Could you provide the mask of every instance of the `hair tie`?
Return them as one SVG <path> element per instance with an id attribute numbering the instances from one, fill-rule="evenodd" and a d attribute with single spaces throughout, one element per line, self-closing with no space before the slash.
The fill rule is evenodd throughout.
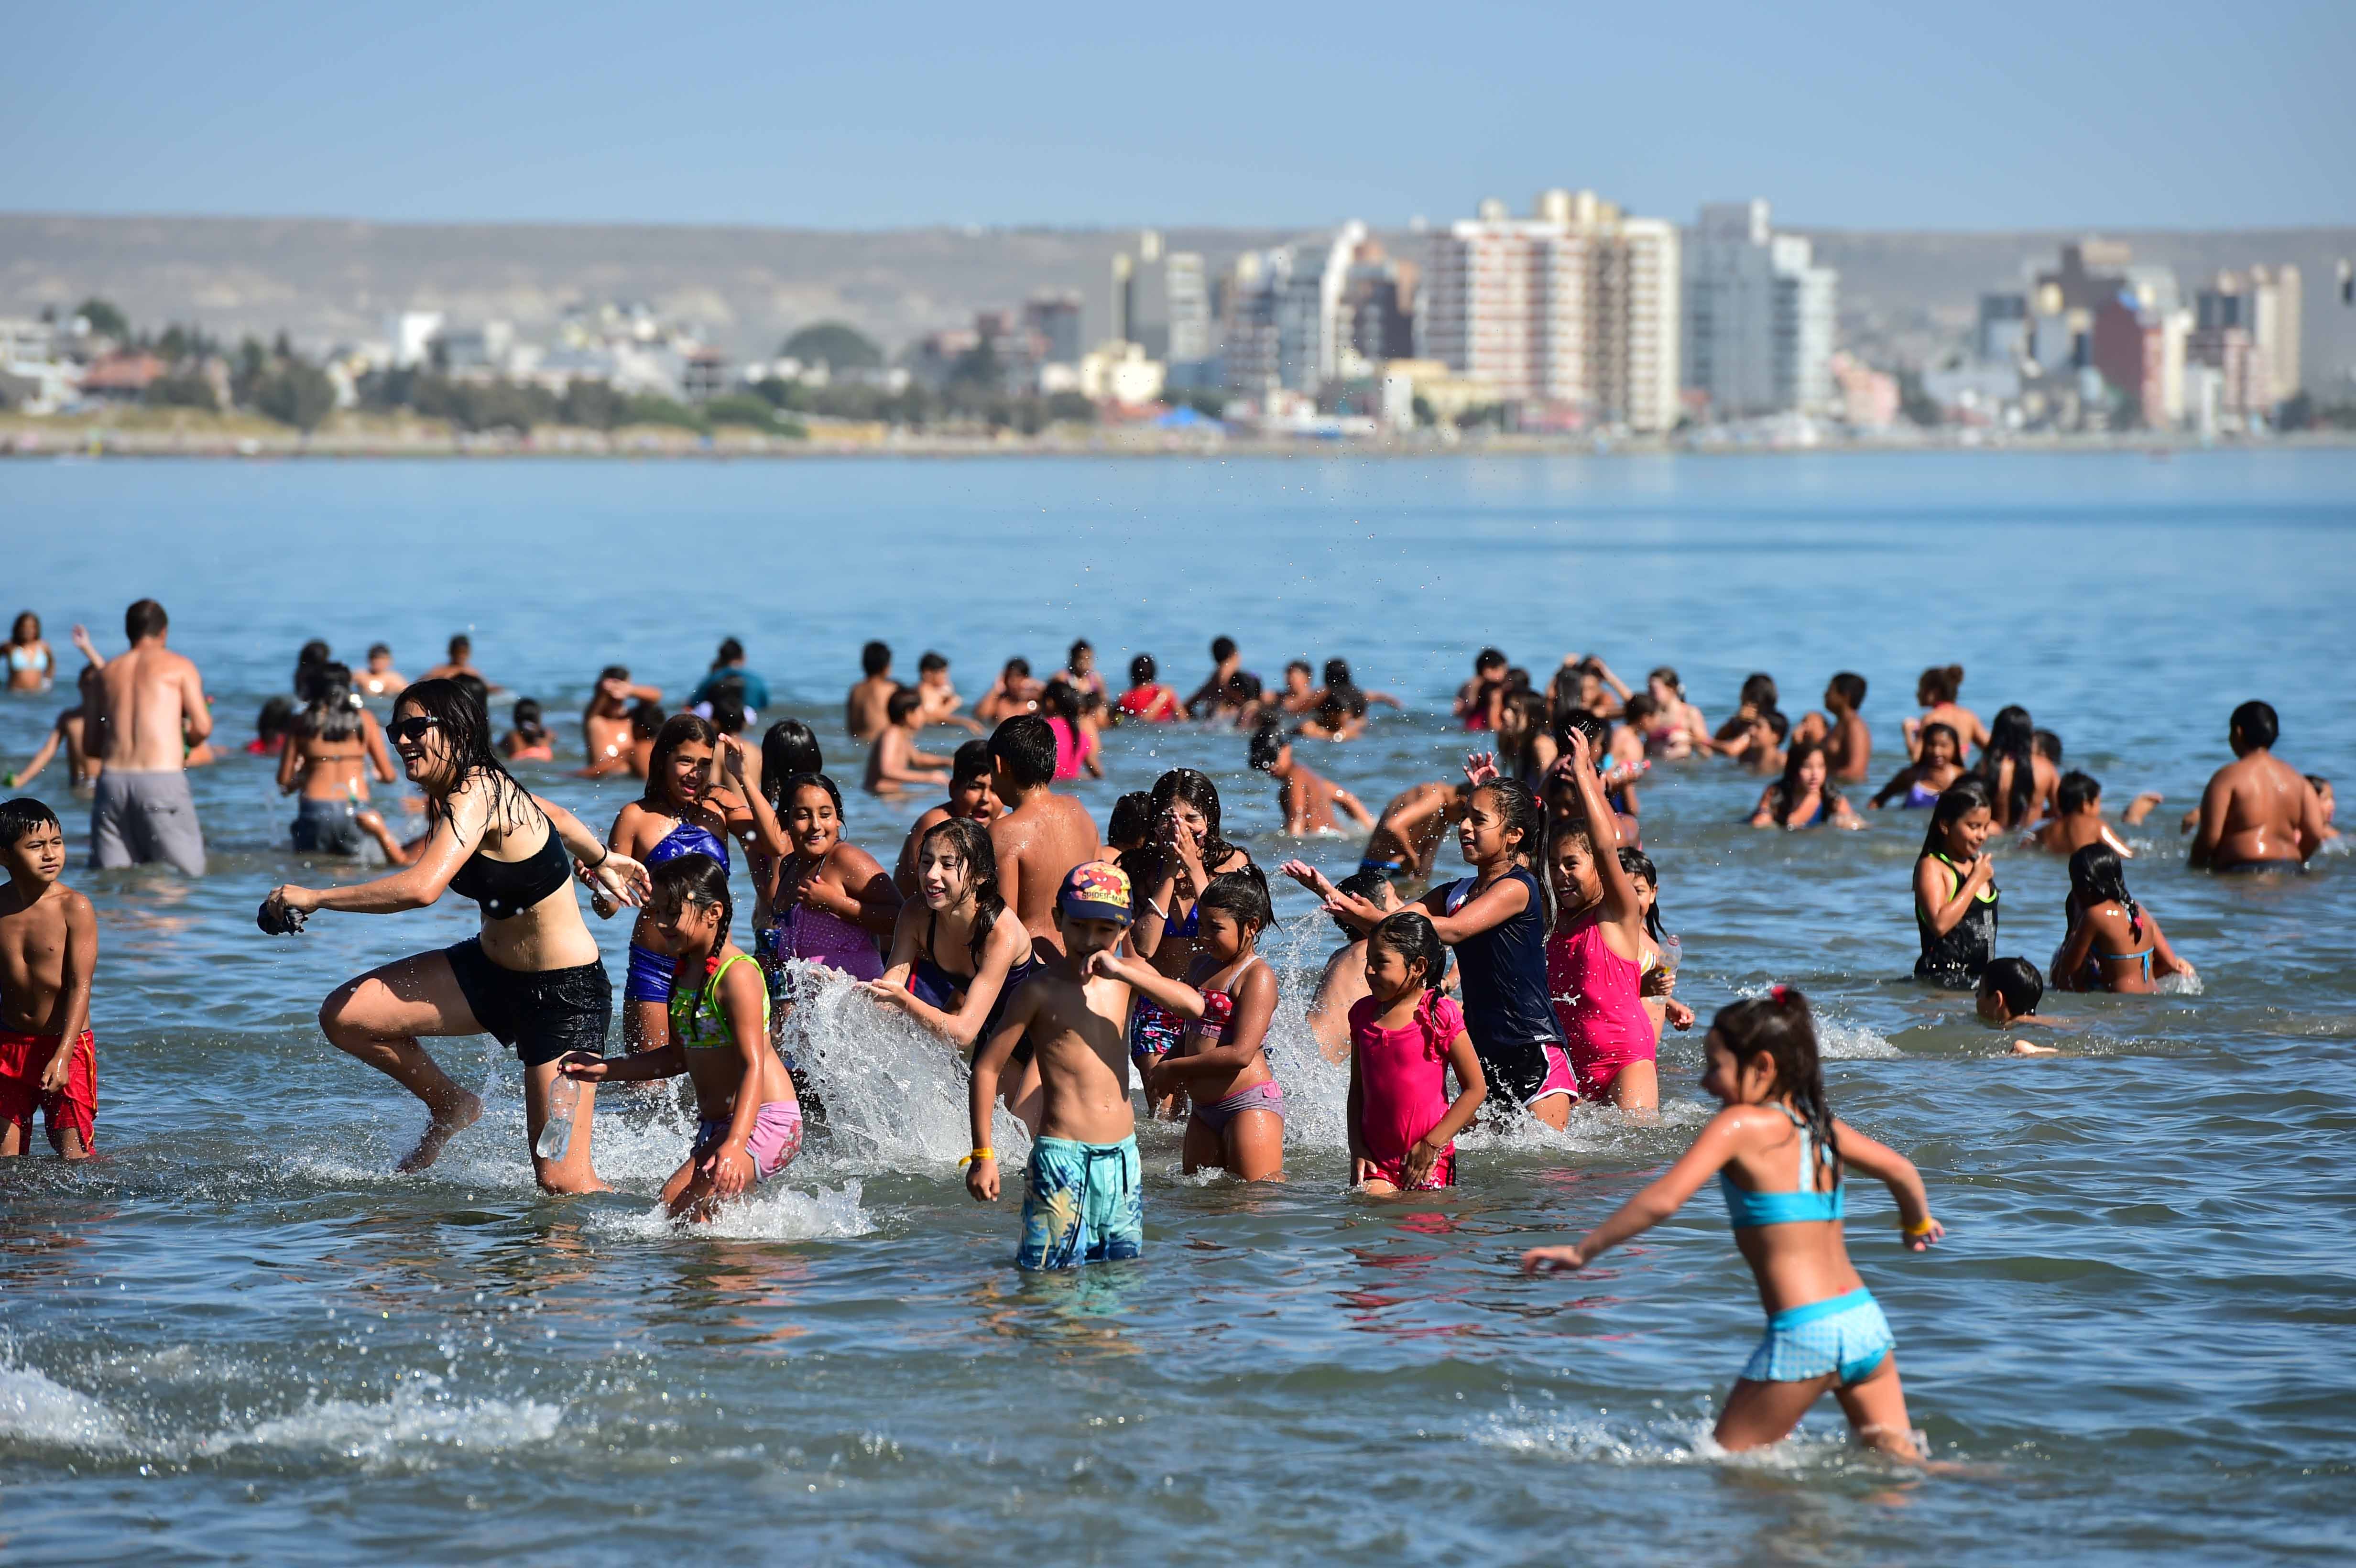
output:
<path id="1" fill-rule="evenodd" d="M 1780 1008 L 1787 1005 L 1789 991 L 1786 986 L 1779 983 L 1771 987 L 1770 996 L 1774 1005 Z"/>

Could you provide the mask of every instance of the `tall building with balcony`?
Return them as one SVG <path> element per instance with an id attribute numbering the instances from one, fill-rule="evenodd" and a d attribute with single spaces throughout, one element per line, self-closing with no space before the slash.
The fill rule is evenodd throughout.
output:
<path id="1" fill-rule="evenodd" d="M 1681 275 L 1679 235 L 1674 224 L 1626 216 L 1591 193 L 1552 190 L 1541 194 L 1529 219 L 1511 219 L 1499 201 L 1483 202 L 1481 214 L 1434 235 L 1418 295 L 1416 338 L 1419 357 L 1440 362 L 1461 377 L 1488 385 L 1503 400 L 1567 406 L 1582 416 L 1643 432 L 1668 430 L 1678 417 Z"/>
<path id="2" fill-rule="evenodd" d="M 1757 198 L 1744 203 L 1705 204 L 1687 238 L 1682 259 L 1685 321 L 1683 381 L 1686 388 L 1704 392 L 1720 416 L 1741 418 L 1784 412 L 1824 413 L 1835 403 L 1831 370 L 1838 274 L 1814 263 L 1811 243 L 1804 237 L 1773 233 L 1769 202 Z"/>

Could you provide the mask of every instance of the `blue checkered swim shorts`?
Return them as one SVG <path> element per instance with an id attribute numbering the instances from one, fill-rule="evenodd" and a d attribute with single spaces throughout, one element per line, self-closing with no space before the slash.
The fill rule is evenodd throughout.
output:
<path id="1" fill-rule="evenodd" d="M 1769 1318 L 1763 1338 L 1740 1373 L 1744 1381 L 1772 1382 L 1804 1381 L 1833 1374 L 1842 1387 L 1851 1386 L 1875 1372 L 1894 1350 L 1894 1339 L 1884 1313 L 1867 1288 L 1860 1289 L 1774 1314 Z"/>

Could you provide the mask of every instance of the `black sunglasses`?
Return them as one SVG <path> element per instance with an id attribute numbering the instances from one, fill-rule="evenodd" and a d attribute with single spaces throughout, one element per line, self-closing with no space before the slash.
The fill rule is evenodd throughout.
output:
<path id="1" fill-rule="evenodd" d="M 438 720 L 421 714 L 414 714 L 407 718 L 399 720 L 388 726 L 387 732 L 394 742 L 414 742 L 422 740 L 427 731 L 437 725 Z"/>

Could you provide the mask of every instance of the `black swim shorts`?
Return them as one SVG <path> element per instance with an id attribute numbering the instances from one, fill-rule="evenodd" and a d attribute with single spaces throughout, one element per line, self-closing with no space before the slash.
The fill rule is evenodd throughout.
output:
<path id="1" fill-rule="evenodd" d="M 529 1067 L 551 1061 L 574 1050 L 603 1055 L 612 1016 L 612 987 L 602 963 L 540 972 L 517 972 L 497 965 L 486 956 L 478 936 L 445 950 L 459 988 L 478 1022 Z"/>

